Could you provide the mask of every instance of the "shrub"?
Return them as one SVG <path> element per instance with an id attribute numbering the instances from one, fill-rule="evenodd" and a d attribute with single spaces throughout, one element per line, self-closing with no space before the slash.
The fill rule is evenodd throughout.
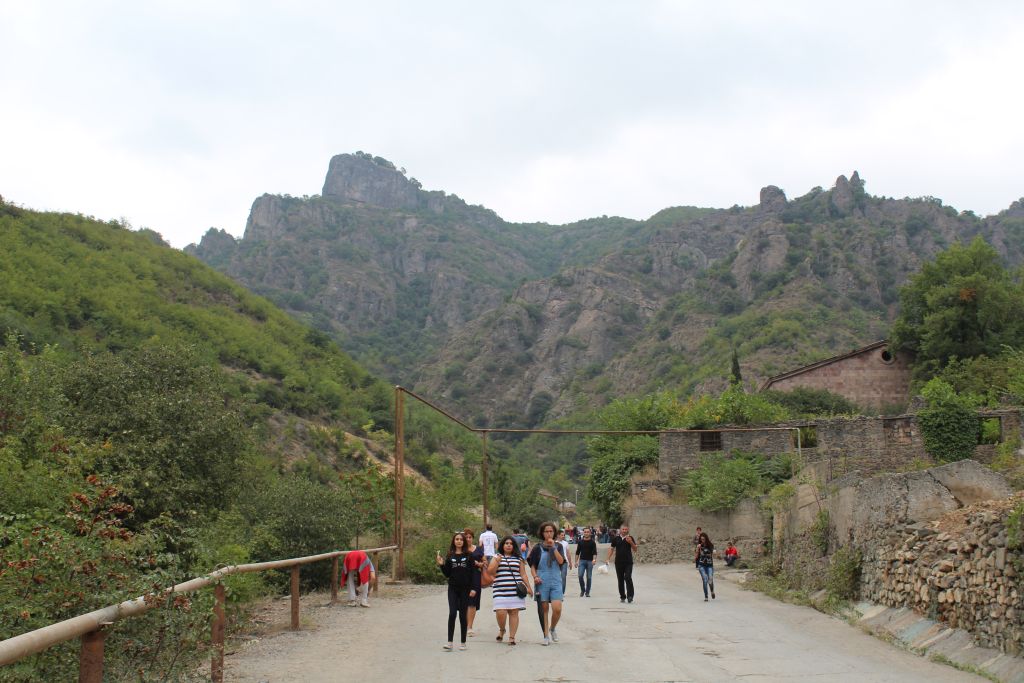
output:
<path id="1" fill-rule="evenodd" d="M 702 457 L 700 466 L 684 475 L 682 485 L 686 493 L 688 504 L 706 512 L 731 509 L 742 499 L 759 491 L 763 485 L 763 479 L 755 462 L 745 458 L 726 458 L 721 454 L 713 453 Z"/>
<path id="2" fill-rule="evenodd" d="M 859 550 L 851 547 L 844 547 L 837 550 L 830 560 L 826 582 L 826 586 L 829 596 L 841 600 L 853 600 L 858 596 L 859 592 L 862 564 L 862 555 Z"/>
<path id="3" fill-rule="evenodd" d="M 919 412 L 917 417 L 926 451 L 939 462 L 948 462 L 966 459 L 972 456 L 979 439 L 980 422 L 975 411 L 975 404 L 971 398 L 956 394 L 951 385 L 939 378 L 934 378 L 925 385 L 921 392 L 926 402 L 926 407 Z"/>

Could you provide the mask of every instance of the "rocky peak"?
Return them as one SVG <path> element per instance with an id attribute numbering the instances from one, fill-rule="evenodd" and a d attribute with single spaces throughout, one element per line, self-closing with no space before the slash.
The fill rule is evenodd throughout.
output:
<path id="1" fill-rule="evenodd" d="M 418 184 L 408 178 L 390 162 L 380 157 L 374 157 L 368 154 L 358 152 L 354 154 L 343 154 L 332 157 L 322 192 L 323 197 L 339 201 L 366 204 L 386 209 L 399 210 L 415 210 L 425 203 Z"/>
<path id="2" fill-rule="evenodd" d="M 839 176 L 831 193 L 831 203 L 836 211 L 843 216 L 850 215 L 859 205 L 864 192 L 864 184 L 856 170 L 849 180 L 843 175 Z"/>
<path id="3" fill-rule="evenodd" d="M 761 189 L 760 194 L 760 208 L 764 210 L 773 211 L 778 211 L 784 209 L 787 203 L 787 199 L 783 190 L 772 184 Z"/>
<path id="4" fill-rule="evenodd" d="M 191 244 L 185 247 L 185 252 L 196 256 L 202 260 L 215 266 L 228 260 L 237 248 L 237 239 L 224 230 L 210 227 L 198 244 Z"/>

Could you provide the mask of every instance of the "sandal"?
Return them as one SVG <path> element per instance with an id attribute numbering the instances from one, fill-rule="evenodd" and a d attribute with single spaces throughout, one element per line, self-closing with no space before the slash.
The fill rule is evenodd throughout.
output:
<path id="1" fill-rule="evenodd" d="M 512 637 L 511 639 L 510 637 L 509 644 L 511 646 L 515 646 L 517 643 L 514 637 Z"/>
<path id="2" fill-rule="evenodd" d="M 504 637 L 505 631 L 506 630 L 500 630 L 498 636 L 496 637 L 496 641 L 498 642 L 502 642 Z"/>

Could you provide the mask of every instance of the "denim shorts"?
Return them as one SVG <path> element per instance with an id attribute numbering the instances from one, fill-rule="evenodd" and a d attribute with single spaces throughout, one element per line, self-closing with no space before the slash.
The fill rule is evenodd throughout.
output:
<path id="1" fill-rule="evenodd" d="M 543 581 L 536 589 L 541 602 L 561 601 L 563 598 L 563 592 L 560 577 L 558 580 L 550 581 Z"/>

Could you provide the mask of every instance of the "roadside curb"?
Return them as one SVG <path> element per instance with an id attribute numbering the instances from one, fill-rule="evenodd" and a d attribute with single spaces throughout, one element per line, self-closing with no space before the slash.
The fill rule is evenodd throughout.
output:
<path id="1" fill-rule="evenodd" d="M 894 642 L 929 659 L 950 663 L 958 668 L 988 676 L 1003 683 L 1024 683 L 1024 658 L 1008 655 L 997 650 L 976 645 L 969 633 L 961 629 L 951 628 L 904 607 L 896 608 L 864 602 L 855 605 L 856 614 L 851 621 L 868 632 Z"/>

